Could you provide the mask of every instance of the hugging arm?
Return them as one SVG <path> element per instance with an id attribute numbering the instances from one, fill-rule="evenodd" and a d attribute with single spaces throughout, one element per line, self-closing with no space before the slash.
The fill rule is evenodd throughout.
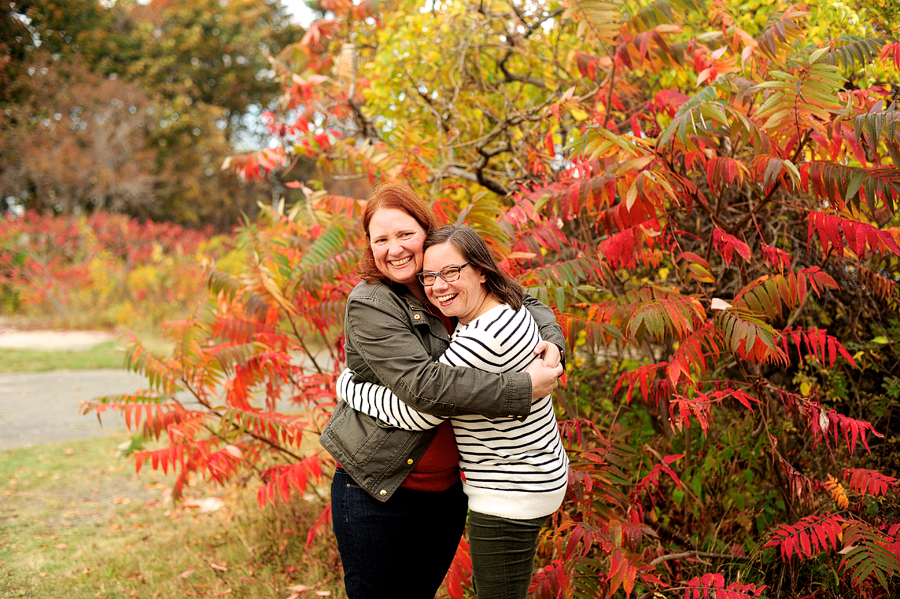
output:
<path id="1" fill-rule="evenodd" d="M 336 387 L 338 397 L 356 410 L 364 413 L 394 427 L 412 431 L 424 431 L 440 425 L 446 419 L 419 412 L 400 400 L 388 388 L 378 384 L 363 381 L 359 382 L 353 382 L 354 372 L 346 368 L 338 378 Z"/>
<path id="2" fill-rule="evenodd" d="M 371 416 L 388 425 L 407 430 L 421 431 L 436 427 L 445 419 L 420 412 L 403 402 L 385 386 L 361 380 L 357 382 L 353 382 L 354 374 L 350 369 L 344 369 L 337 382 L 337 396 L 355 409 Z M 476 328 L 472 330 L 465 330 L 451 341 L 446 353 L 441 357 L 440 362 L 454 365 L 454 360 L 447 357 L 461 352 L 470 356 L 477 355 L 479 351 L 487 347 L 494 358 L 508 353 L 509 349 L 502 346 L 496 338 Z M 531 321 L 532 338 L 524 343 L 530 347 L 540 340 L 536 321 L 526 315 L 522 317 Z M 502 373 L 492 364 L 485 364 L 484 370 Z M 519 357 L 517 370 L 523 368 L 529 359 L 525 357 L 523 363 Z M 539 305 L 552 315 L 548 308 Z M 456 359 L 457 367 L 460 360 Z"/>
<path id="3" fill-rule="evenodd" d="M 409 328 L 408 315 L 403 313 L 400 305 L 378 297 L 353 298 L 348 304 L 345 324 L 346 344 L 355 352 L 355 361 L 348 360 L 348 366 L 365 380 L 377 381 L 392 391 L 401 401 L 420 412 L 445 418 L 461 414 L 477 413 L 489 418 L 524 417 L 530 413 L 532 397 L 531 377 L 525 372 L 494 374 L 470 368 L 457 368 L 435 362 L 426 350 L 421 341 Z"/>

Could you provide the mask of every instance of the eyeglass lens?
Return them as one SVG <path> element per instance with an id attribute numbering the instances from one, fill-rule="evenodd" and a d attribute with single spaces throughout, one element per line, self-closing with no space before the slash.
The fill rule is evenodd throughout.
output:
<path id="1" fill-rule="evenodd" d="M 458 266 L 450 266 L 443 269 L 438 273 L 428 272 L 420 273 L 419 277 L 423 285 L 429 286 L 434 284 L 436 277 L 440 276 L 445 282 L 452 282 L 458 279 L 460 275 L 460 272 L 465 265 Z"/>

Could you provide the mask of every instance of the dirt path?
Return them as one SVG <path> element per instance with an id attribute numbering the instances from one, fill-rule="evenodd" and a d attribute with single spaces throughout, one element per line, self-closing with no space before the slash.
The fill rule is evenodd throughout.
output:
<path id="1" fill-rule="evenodd" d="M 49 372 L 4 374 L 0 376 L 0 450 L 67 440 L 104 435 L 111 431 L 124 431 L 124 421 L 118 413 L 110 412 L 104 413 L 102 427 L 95 416 L 81 416 L 78 407 L 81 401 L 107 395 L 130 393 L 147 386 L 146 379 L 136 374 L 121 370 L 95 370 L 73 371 L 62 370 Z"/>
<path id="2" fill-rule="evenodd" d="M 103 435 L 111 431 L 124 431 L 124 421 L 119 414 L 111 412 L 104 414 L 102 427 L 95 416 L 82 416 L 78 407 L 81 401 L 108 395 L 130 393 L 147 386 L 146 378 L 123 370 L 50 371 L 52 372 L 0 374 L 0 450 Z M 0 347 L 14 349 L 65 350 L 86 350 L 96 345 L 116 338 L 115 334 L 99 331 L 68 331 L 22 330 L 0 319 Z"/>
<path id="3" fill-rule="evenodd" d="M 147 378 L 124 370 L 59 370 L 51 372 L 0 374 L 0 451 L 9 449 L 104 435 L 112 431 L 125 431 L 124 419 L 116 411 L 103 413 L 101 426 L 95 415 L 82 416 L 78 407 L 82 400 L 89 400 L 104 396 L 131 393 L 148 387 Z M 88 331 L 23 331 L 4 326 L 4 322 L 0 318 L 0 347 L 23 349 L 61 350 L 84 350 L 117 337 L 108 333 Z M 198 407 L 189 397 L 178 395 L 187 408 Z"/>
<path id="4" fill-rule="evenodd" d="M 19 349 L 33 349 L 53 351 L 58 350 L 69 350 L 76 351 L 87 350 L 101 343 L 118 338 L 114 334 L 101 331 L 57 331 L 35 330 L 18 330 L 4 327 L 0 322 L 0 348 Z"/>

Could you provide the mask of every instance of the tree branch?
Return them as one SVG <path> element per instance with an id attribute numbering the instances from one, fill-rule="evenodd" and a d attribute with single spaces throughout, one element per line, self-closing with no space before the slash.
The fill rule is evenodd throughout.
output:
<path id="1" fill-rule="evenodd" d="M 667 561 L 692 557 L 700 557 L 718 559 L 724 559 L 740 561 L 744 561 L 750 558 L 747 556 L 738 556 L 727 554 L 715 553 L 692 550 L 685 552 L 660 556 L 651 561 L 649 565 L 654 566 Z"/>

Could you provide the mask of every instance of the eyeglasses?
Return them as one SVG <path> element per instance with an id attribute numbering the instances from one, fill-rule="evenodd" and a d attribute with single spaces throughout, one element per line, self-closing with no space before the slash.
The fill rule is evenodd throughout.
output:
<path id="1" fill-rule="evenodd" d="M 416 276 L 423 286 L 432 286 L 435 282 L 437 277 L 441 278 L 446 282 L 452 282 L 457 280 L 460 276 L 460 271 L 470 263 L 468 262 L 463 264 L 455 266 L 448 266 L 444 268 L 439 272 L 424 271 L 416 274 Z"/>

